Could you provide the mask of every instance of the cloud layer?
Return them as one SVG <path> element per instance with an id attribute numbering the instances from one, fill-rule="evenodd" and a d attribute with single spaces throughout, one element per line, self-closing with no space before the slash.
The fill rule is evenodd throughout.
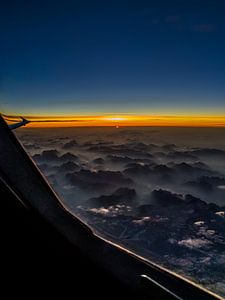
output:
<path id="1" fill-rule="evenodd" d="M 204 141 L 203 147 L 197 138 L 196 141 L 185 139 L 185 129 L 178 134 L 175 129 L 172 141 L 168 139 L 169 134 L 167 129 L 161 134 L 159 130 L 147 129 L 96 130 L 88 129 L 77 131 L 75 138 L 72 131 L 60 130 L 46 134 L 40 130 L 20 135 L 25 146 L 41 170 L 47 177 L 50 183 L 71 211 L 81 217 L 86 222 L 106 237 L 110 237 L 137 253 L 187 277 L 225 296 L 225 289 L 221 288 L 224 283 L 225 255 L 225 200 L 225 147 L 217 147 L 209 141 Z"/>

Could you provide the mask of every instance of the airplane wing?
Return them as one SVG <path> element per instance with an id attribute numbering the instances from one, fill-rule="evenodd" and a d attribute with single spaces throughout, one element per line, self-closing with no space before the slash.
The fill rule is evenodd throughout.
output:
<path id="1" fill-rule="evenodd" d="M 21 117 L 22 121 L 14 124 L 9 125 L 9 127 L 12 131 L 13 130 L 22 126 L 24 126 L 28 124 L 29 123 L 31 122 L 25 119 L 26 118 Z"/>

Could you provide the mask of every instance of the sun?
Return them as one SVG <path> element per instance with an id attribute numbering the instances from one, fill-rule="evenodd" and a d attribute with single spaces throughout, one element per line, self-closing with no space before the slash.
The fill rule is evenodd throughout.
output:
<path id="1" fill-rule="evenodd" d="M 109 121 L 124 121 L 127 119 L 124 117 L 105 117 L 104 120 Z"/>

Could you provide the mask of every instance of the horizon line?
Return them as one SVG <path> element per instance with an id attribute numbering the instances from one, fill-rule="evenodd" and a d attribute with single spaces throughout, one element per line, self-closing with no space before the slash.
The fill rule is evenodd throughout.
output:
<path id="1" fill-rule="evenodd" d="M 225 127 L 225 116 L 221 115 L 222 116 L 214 115 L 210 116 L 206 115 L 198 115 L 200 116 L 192 115 L 149 115 L 113 114 L 103 114 L 105 115 L 69 116 L 61 116 L 21 115 L 25 118 L 30 121 L 27 127 L 37 127 L 41 128 L 58 127 Z M 16 122 L 20 119 L 20 115 L 8 115 L 2 114 L 2 115 L 8 123 Z"/>

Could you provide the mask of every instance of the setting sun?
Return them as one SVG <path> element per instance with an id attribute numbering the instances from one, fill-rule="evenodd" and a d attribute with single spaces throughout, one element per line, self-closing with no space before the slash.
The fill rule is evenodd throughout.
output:
<path id="1" fill-rule="evenodd" d="M 103 118 L 103 120 L 108 121 L 125 121 L 128 119 L 124 117 L 111 116 L 113 117 L 109 117 Z"/>

